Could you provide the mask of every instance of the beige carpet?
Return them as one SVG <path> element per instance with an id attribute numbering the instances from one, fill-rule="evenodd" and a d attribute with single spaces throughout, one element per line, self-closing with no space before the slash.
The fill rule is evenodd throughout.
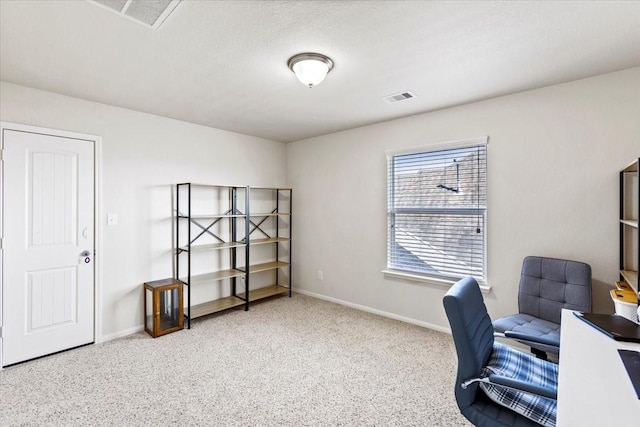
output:
<path id="1" fill-rule="evenodd" d="M 279 297 L 253 306 L 249 312 L 233 311 L 192 322 L 192 328 L 154 339 L 143 333 L 97 345 L 88 346 L 13 367 L 0 372 L 0 425 L 67 426 L 152 426 L 464 426 L 468 424 L 459 413 L 453 395 L 456 358 L 451 336 L 294 293 L 293 298 Z"/>

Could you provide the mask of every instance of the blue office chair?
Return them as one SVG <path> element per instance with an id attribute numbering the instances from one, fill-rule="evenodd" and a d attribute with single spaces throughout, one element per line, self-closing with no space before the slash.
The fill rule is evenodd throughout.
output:
<path id="1" fill-rule="evenodd" d="M 531 347 L 531 352 L 538 357 L 547 360 L 547 354 L 559 355 L 560 341 L 560 325 L 561 313 L 563 308 L 590 313 L 592 305 L 592 290 L 591 269 L 590 265 L 581 262 L 534 256 L 528 256 L 523 261 L 518 294 L 518 313 L 501 318 L 493 321 L 494 331 L 502 333 L 509 331 L 539 337 L 545 340 L 532 342 L 525 339 L 519 339 L 520 342 Z"/>
<path id="2" fill-rule="evenodd" d="M 517 351 L 503 344 L 494 341 L 494 331 L 478 283 L 471 276 L 461 280 L 449 289 L 443 300 L 444 307 L 450 324 L 458 358 L 458 366 L 455 387 L 455 397 L 461 413 L 476 426 L 534 426 L 538 425 L 555 426 L 557 403 L 557 391 L 558 365 L 539 359 L 529 354 Z M 535 341 L 536 337 L 527 337 Z"/>

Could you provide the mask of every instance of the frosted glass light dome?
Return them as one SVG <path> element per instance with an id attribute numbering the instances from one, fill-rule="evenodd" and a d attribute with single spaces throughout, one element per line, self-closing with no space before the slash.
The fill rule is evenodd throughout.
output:
<path id="1" fill-rule="evenodd" d="M 294 73 L 300 82 L 311 88 L 323 81 L 328 73 L 333 67 L 333 61 L 329 58 L 327 56 L 315 53 L 303 53 L 294 56 L 288 60 L 288 66 Z"/>

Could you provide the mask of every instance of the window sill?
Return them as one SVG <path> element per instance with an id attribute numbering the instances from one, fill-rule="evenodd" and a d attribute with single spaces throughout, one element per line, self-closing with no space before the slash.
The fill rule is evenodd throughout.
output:
<path id="1" fill-rule="evenodd" d="M 387 277 L 389 277 L 401 279 L 413 282 L 418 282 L 432 284 L 441 286 L 446 287 L 450 287 L 457 282 L 455 281 L 445 279 L 441 279 L 414 274 L 409 273 L 401 271 L 385 269 L 381 272 Z M 488 294 L 492 288 L 490 286 L 480 285 L 480 288 L 483 294 Z"/>

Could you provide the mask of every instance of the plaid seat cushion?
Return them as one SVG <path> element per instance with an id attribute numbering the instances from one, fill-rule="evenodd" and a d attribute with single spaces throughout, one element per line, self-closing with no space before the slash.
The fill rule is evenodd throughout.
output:
<path id="1" fill-rule="evenodd" d="M 483 377 L 495 374 L 519 380 L 540 386 L 557 389 L 558 373 L 558 365 L 536 358 L 531 355 L 514 350 L 502 344 L 495 341 L 492 354 L 488 364 L 481 373 Z M 541 425 L 555 427 L 556 421 L 557 401 L 517 391 L 503 387 L 480 382 L 480 386 L 490 399 L 499 404 L 508 408 Z"/>

